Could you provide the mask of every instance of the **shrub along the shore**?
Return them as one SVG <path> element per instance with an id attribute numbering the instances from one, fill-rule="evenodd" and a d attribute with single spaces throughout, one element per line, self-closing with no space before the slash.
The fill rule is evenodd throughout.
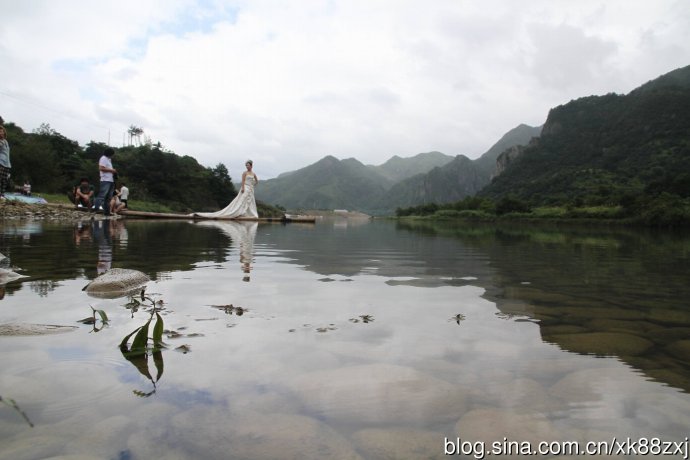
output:
<path id="1" fill-rule="evenodd" d="M 398 208 L 395 215 L 400 218 L 410 217 L 436 219 L 457 219 L 480 220 L 511 219 L 578 220 L 597 220 L 658 227 L 678 227 L 690 225 L 690 199 L 684 198 L 664 192 L 656 196 L 639 197 L 622 204 L 602 204 L 592 205 L 576 204 L 541 206 L 535 206 L 513 197 L 505 197 L 495 202 L 491 199 L 479 197 L 469 197 L 453 203 L 436 204 L 432 203 L 406 208 Z"/>

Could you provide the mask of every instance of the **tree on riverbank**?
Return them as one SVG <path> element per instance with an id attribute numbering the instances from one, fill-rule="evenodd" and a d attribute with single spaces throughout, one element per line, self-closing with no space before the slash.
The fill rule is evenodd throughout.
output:
<path id="1" fill-rule="evenodd" d="M 237 193 L 227 169 L 222 163 L 212 168 L 202 166 L 191 156 L 180 156 L 157 145 L 144 145 L 117 148 L 114 162 L 118 171 L 118 180 L 126 182 L 136 200 L 161 203 L 176 211 L 203 210 L 213 210 L 225 206 Z M 103 143 L 91 142 L 85 147 L 59 133 L 45 123 L 30 134 L 12 122 L 5 124 L 12 151 L 12 178 L 15 185 L 21 185 L 26 180 L 30 181 L 34 192 L 66 194 L 78 182 L 80 177 L 88 177 L 92 183 L 98 183 L 97 161 L 108 146 Z"/>

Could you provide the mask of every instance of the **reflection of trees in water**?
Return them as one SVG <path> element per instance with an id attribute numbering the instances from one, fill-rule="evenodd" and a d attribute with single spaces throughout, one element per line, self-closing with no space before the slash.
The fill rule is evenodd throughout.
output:
<path id="1" fill-rule="evenodd" d="M 129 268 L 144 272 L 156 281 L 159 275 L 175 271 L 191 270 L 199 260 L 226 261 L 229 238 L 221 232 L 212 232 L 186 222 L 153 222 L 147 221 L 133 222 L 122 219 L 96 222 L 86 221 L 76 224 L 45 222 L 39 227 L 31 226 L 25 231 L 15 225 L 8 227 L 4 222 L 1 227 L 6 231 L 1 240 L 0 251 L 11 257 L 13 266 L 21 267 L 21 273 L 39 281 L 34 291 L 43 296 L 52 291 L 60 281 L 83 278 L 94 279 L 98 274 L 99 260 L 114 267 Z M 6 285 L 8 295 L 22 288 L 22 282 L 13 282 Z M 28 230 L 32 231 L 30 240 L 23 238 Z"/>
<path id="2" fill-rule="evenodd" d="M 29 284 L 30 290 L 36 293 L 41 297 L 45 297 L 51 292 L 55 290 L 60 283 L 58 281 L 50 280 L 39 280 L 35 281 L 31 281 Z"/>
<path id="3" fill-rule="evenodd" d="M 510 226 L 481 225 L 469 227 L 428 222 L 400 223 L 398 228 L 406 228 L 412 232 L 451 238 L 483 250 L 491 266 L 490 278 L 478 281 L 486 290 L 485 297 L 495 303 L 504 318 L 519 316 L 533 318 L 539 325 L 542 339 L 570 352 L 599 356 L 615 356 L 651 377 L 675 387 L 690 391 L 690 345 L 687 339 L 690 328 L 690 313 L 687 309 L 687 300 L 690 296 L 690 285 L 687 281 L 687 268 L 690 255 L 690 238 L 675 233 L 623 228 L 599 228 L 539 226 L 514 224 Z"/>

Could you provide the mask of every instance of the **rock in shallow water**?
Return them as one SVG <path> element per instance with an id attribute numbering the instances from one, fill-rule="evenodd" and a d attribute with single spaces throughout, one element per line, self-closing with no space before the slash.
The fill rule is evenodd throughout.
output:
<path id="1" fill-rule="evenodd" d="M 367 429 L 355 433 L 352 437 L 354 444 L 365 457 L 370 460 L 417 459 L 440 459 L 445 458 L 443 452 L 444 434 L 435 432 L 404 429 Z"/>
<path id="2" fill-rule="evenodd" d="M 25 336 L 44 335 L 57 334 L 74 331 L 78 328 L 74 326 L 48 325 L 44 324 L 17 323 L 12 323 L 8 324 L 0 324 L 0 336 Z"/>
<path id="3" fill-rule="evenodd" d="M 384 364 L 370 364 L 313 372 L 302 375 L 292 381 L 290 386 L 307 408 L 312 412 L 325 419 L 361 425 L 423 425 L 457 419 L 465 410 L 465 389 L 408 367 Z"/>
<path id="4" fill-rule="evenodd" d="M 84 289 L 90 296 L 104 298 L 116 298 L 125 296 L 135 292 L 151 280 L 146 274 L 139 271 L 128 269 L 114 268 L 107 271 L 89 283 Z"/>
<path id="5" fill-rule="evenodd" d="M 645 338 L 634 335 L 620 332 L 588 332 L 577 334 L 567 334 L 555 335 L 544 337 L 545 341 L 553 343 L 568 351 L 584 354 L 592 354 L 608 356 L 612 355 L 621 356 L 635 356 L 643 353 L 653 346 L 653 343 Z"/>

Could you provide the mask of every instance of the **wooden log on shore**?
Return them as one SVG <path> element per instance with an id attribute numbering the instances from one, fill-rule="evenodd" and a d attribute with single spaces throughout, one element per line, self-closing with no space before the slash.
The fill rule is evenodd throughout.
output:
<path id="1" fill-rule="evenodd" d="M 192 214 L 162 213 L 140 211 L 128 210 L 122 210 L 119 214 L 125 217 L 160 219 L 173 219 L 196 220 L 220 220 L 268 222 L 284 222 L 307 223 L 315 223 L 317 217 L 313 216 L 293 215 L 286 215 L 279 217 L 260 217 L 256 218 L 250 217 L 238 217 L 234 218 L 220 217 L 212 218 L 199 216 Z"/>

